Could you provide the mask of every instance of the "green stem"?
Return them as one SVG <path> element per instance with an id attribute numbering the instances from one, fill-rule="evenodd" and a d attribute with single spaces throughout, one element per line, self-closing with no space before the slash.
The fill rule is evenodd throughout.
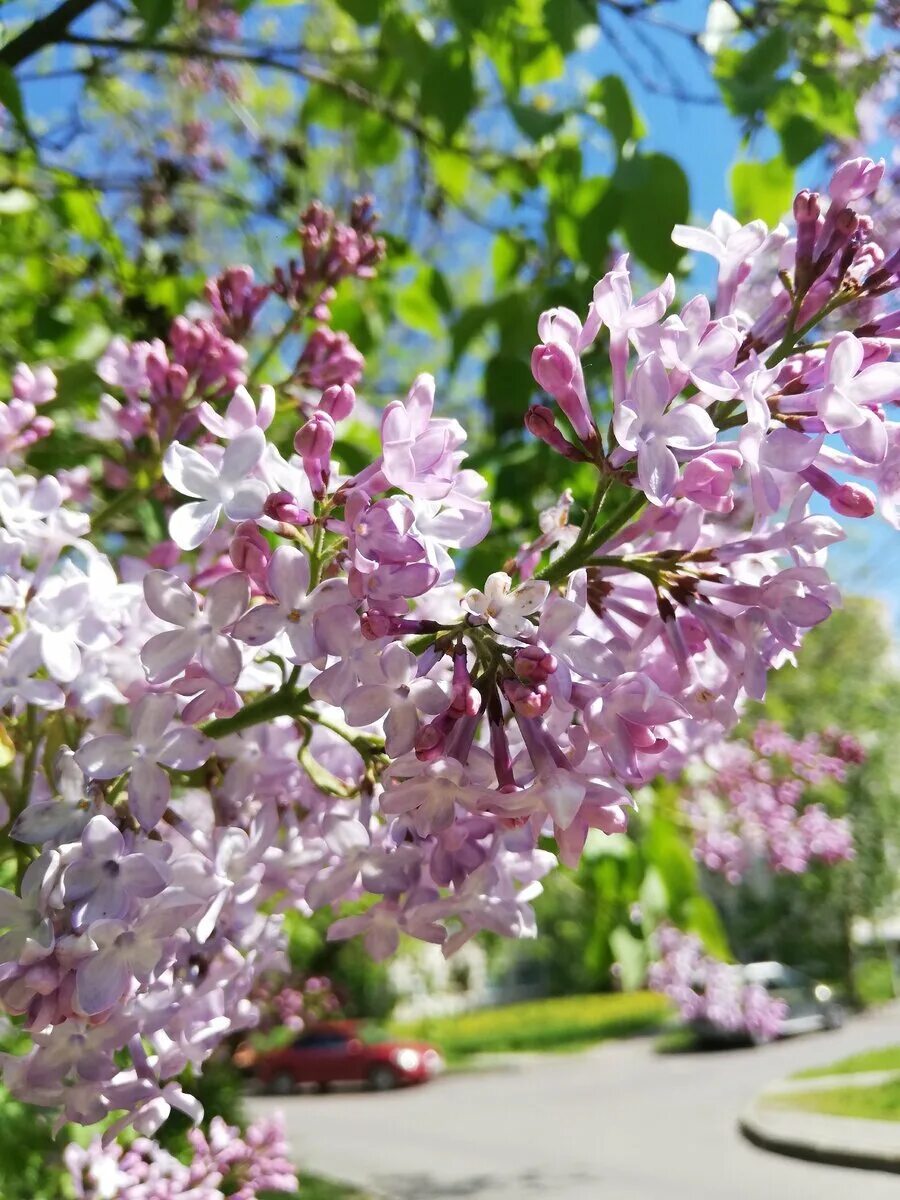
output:
<path id="1" fill-rule="evenodd" d="M 141 490 L 135 487 L 124 490 L 91 517 L 91 532 L 96 532 L 102 529 L 115 516 L 126 508 L 142 495 Z"/>
<path id="2" fill-rule="evenodd" d="M 843 293 L 839 293 L 797 330 L 791 329 L 787 331 L 781 343 L 766 363 L 767 368 L 778 364 L 792 352 L 799 341 L 828 315 L 833 311 L 856 297 Z"/>
<path id="3" fill-rule="evenodd" d="M 290 334 L 296 330 L 303 319 L 303 312 L 293 311 L 288 319 L 279 331 L 272 338 L 251 369 L 247 381 L 248 386 L 253 385 L 263 369 Z"/>
<path id="4" fill-rule="evenodd" d="M 210 738 L 219 739 L 257 724 L 265 722 L 284 715 L 295 716 L 300 715 L 312 698 L 307 688 L 297 692 L 291 687 L 284 686 L 275 692 L 245 706 L 237 713 L 231 717 L 214 719 L 201 728 L 201 732 Z"/>
<path id="5" fill-rule="evenodd" d="M 17 816 L 24 810 L 29 801 L 32 789 L 40 740 L 37 723 L 37 711 L 33 705 L 28 705 L 26 710 L 25 725 L 27 742 L 23 760 L 22 773 L 18 795 L 12 816 Z M 22 879 L 31 859 L 28 847 L 17 840 L 15 847 L 17 866 L 17 883 L 21 886 Z"/>
<path id="6" fill-rule="evenodd" d="M 364 759 L 368 759 L 372 754 L 384 752 L 384 740 L 376 736 L 363 733 L 344 724 L 326 717 L 317 712 L 308 714 L 314 719 L 316 724 L 325 728 L 341 737 L 357 750 Z"/>
<path id="7" fill-rule="evenodd" d="M 585 539 L 580 546 L 576 544 L 536 575 L 537 579 L 545 580 L 552 585 L 560 582 L 573 572 L 589 562 L 595 550 L 607 541 L 643 509 L 647 501 L 643 493 L 636 493 Z"/>
<path id="8" fill-rule="evenodd" d="M 311 555 L 310 569 L 309 592 L 313 591 L 318 585 L 321 579 L 323 563 L 323 554 L 325 535 L 324 523 L 317 525 L 314 537 Z"/>

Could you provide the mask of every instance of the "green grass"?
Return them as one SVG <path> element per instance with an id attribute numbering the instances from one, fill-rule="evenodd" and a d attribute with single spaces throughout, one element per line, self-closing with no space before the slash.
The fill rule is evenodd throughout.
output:
<path id="1" fill-rule="evenodd" d="M 806 1069 L 795 1074 L 792 1078 L 813 1078 L 825 1076 L 851 1074 L 870 1071 L 893 1070 L 900 1070 L 900 1045 L 895 1045 L 857 1054 L 830 1064 Z"/>
<path id="2" fill-rule="evenodd" d="M 300 1171 L 300 1189 L 295 1200 L 371 1200 L 368 1194 L 348 1185 Z"/>
<path id="3" fill-rule="evenodd" d="M 450 1017 L 423 1019 L 416 1022 L 392 1025 L 391 1032 L 394 1036 L 427 1041 L 439 1047 L 451 1063 L 479 1053 L 573 1049 L 598 1041 L 659 1029 L 671 1013 L 669 1001 L 653 992 L 635 992 L 572 996 L 542 1000 L 471 1012 Z"/>
<path id="4" fill-rule="evenodd" d="M 900 1121 L 900 1078 L 875 1087 L 845 1087 L 767 1097 L 765 1102 L 767 1107 L 796 1110 L 828 1115 L 886 1121 Z"/>

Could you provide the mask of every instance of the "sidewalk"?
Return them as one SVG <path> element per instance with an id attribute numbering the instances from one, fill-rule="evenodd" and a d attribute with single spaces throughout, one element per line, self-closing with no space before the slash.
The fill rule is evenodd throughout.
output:
<path id="1" fill-rule="evenodd" d="M 759 1095 L 739 1119 L 739 1129 L 749 1141 L 760 1148 L 792 1157 L 834 1165 L 900 1173 L 900 1122 L 859 1119 L 788 1110 L 767 1105 L 766 1100 L 795 1093 L 836 1088 L 876 1086 L 899 1075 L 895 1070 L 784 1080 L 772 1085 Z"/>

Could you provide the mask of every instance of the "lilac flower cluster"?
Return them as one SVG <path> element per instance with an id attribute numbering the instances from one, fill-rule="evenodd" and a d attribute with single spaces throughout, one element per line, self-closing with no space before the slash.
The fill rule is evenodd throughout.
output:
<path id="1" fill-rule="evenodd" d="M 705 953 L 698 937 L 686 934 L 672 926 L 664 925 L 655 934 L 659 958 L 648 969 L 648 985 L 673 1001 L 685 1022 L 702 1024 L 732 1034 L 745 1034 L 756 1041 L 770 1041 L 777 1037 L 788 1014 L 785 1000 L 770 994 L 761 984 L 743 980 L 740 967 L 727 964 Z"/>
<path id="2" fill-rule="evenodd" d="M 435 412 L 435 380 L 424 374 L 384 409 L 375 459 L 350 475 L 332 457 L 339 435 L 351 435 L 356 392 L 345 382 L 326 387 L 288 443 L 278 438 L 278 392 L 243 387 L 245 347 L 259 298 L 248 273 L 233 272 L 208 287 L 213 319 L 178 320 L 167 344 L 115 342 L 97 368 L 114 394 L 85 428 L 137 493 L 165 507 L 169 538 L 157 543 L 107 538 L 122 501 L 97 506 L 91 481 L 33 477 L 16 449 L 0 466 L 0 697 L 6 728 L 0 786 L 12 822 L 6 890 L 0 892 L 0 1000 L 32 1038 L 29 1051 L 3 1060 L 4 1081 L 16 1095 L 89 1123 L 110 1112 L 147 1134 L 176 1106 L 197 1113 L 175 1081 L 186 1066 L 198 1067 L 221 1038 L 258 1020 L 253 988 L 281 961 L 284 913 L 357 902 L 358 910 L 331 923 L 330 939 L 360 935 L 373 957 L 390 955 L 405 934 L 455 950 L 481 931 L 522 938 L 536 932 L 531 903 L 556 860 L 543 839 L 552 835 L 565 864 L 577 863 L 589 831 L 622 832 L 635 789 L 661 775 L 674 776 L 733 729 L 747 698 L 763 697 L 768 671 L 791 659 L 806 631 L 827 618 L 839 598 L 825 568 L 827 547 L 844 535 L 835 519 L 809 510 L 817 492 L 841 515 L 870 516 L 876 500 L 853 472 L 893 497 L 888 459 L 897 426 L 884 415 L 900 394 L 890 315 L 816 341 L 822 319 L 863 296 L 881 298 L 898 282 L 897 267 L 850 205 L 878 183 L 880 166 L 860 159 L 836 171 L 829 202 L 801 193 L 797 236 L 717 215 L 711 231 L 676 229 L 678 242 L 712 252 L 720 263 L 716 306 L 697 296 L 671 315 L 672 279 L 636 301 L 625 258 L 597 283 L 585 320 L 562 308 L 541 315 L 533 374 L 557 404 L 531 408 L 527 428 L 594 479 L 593 496 L 577 508 L 570 492 L 540 518 L 540 533 L 479 587 L 462 588 L 455 563 L 487 534 L 492 516 L 484 478 L 465 464 L 465 429 Z M 314 212 L 303 263 L 290 273 L 294 302 L 323 300 L 337 276 L 370 271 L 369 212 L 361 209 L 350 239 Z M 757 259 L 777 244 L 790 259 L 780 301 L 757 318 L 744 315 L 741 293 Z M 608 346 L 610 396 L 589 399 L 581 355 Z"/>
<path id="3" fill-rule="evenodd" d="M 328 305 L 334 297 L 334 289 L 342 279 L 353 277 L 365 279 L 371 277 L 385 254 L 385 241 L 374 233 L 377 220 L 371 196 L 361 196 L 352 203 L 348 224 L 338 222 L 333 212 L 318 201 L 313 202 L 300 216 L 298 228 L 302 256 L 275 270 L 273 285 L 274 292 L 294 307 L 303 308 L 312 305 L 313 317 L 327 322 L 330 315 Z"/>
<path id="4" fill-rule="evenodd" d="M 65 1147 L 64 1158 L 74 1196 L 79 1200 L 253 1200 L 267 1192 L 295 1193 L 298 1185 L 296 1173 L 290 1161 L 281 1118 L 276 1116 L 254 1121 L 244 1133 L 215 1116 L 210 1123 L 208 1134 L 197 1128 L 188 1133 L 193 1158 L 188 1166 L 149 1138 L 137 1137 L 126 1147 L 116 1142 L 104 1146 L 99 1139 L 85 1148 L 74 1142 Z"/>
<path id="5" fill-rule="evenodd" d="M 752 863 L 761 861 L 777 872 L 803 873 L 814 860 L 830 864 L 853 857 L 853 839 L 847 819 L 830 816 L 821 802 L 806 803 L 807 790 L 830 779 L 841 782 L 846 778 L 848 763 L 861 763 L 865 755 L 857 740 L 846 734 L 831 734 L 829 750 L 817 734 L 796 740 L 778 725 L 766 722 L 757 726 L 749 742 L 733 741 L 708 749 L 705 770 L 698 770 L 681 804 L 692 830 L 695 856 L 710 871 L 723 874 L 731 883 L 739 883 Z"/>

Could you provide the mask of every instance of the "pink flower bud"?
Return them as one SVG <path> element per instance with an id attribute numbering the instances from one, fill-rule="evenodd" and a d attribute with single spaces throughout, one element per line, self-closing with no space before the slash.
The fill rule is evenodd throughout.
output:
<path id="1" fill-rule="evenodd" d="M 229 547 L 229 555 L 233 564 L 238 571 L 245 573 L 256 583 L 264 586 L 270 551 L 269 545 L 254 522 L 246 521 L 238 525 Z"/>
<path id="2" fill-rule="evenodd" d="M 541 716 L 549 710 L 552 700 L 551 695 L 545 684 L 541 684 L 534 688 L 517 680 L 506 679 L 503 684 L 504 693 L 515 711 L 523 717 L 535 718 Z"/>
<path id="3" fill-rule="evenodd" d="M 355 405 L 356 397 L 353 387 L 348 384 L 332 385 L 324 391 L 318 407 L 318 411 L 327 413 L 336 422 L 343 420 L 350 415 Z"/>
<path id="4" fill-rule="evenodd" d="M 367 612 L 362 615 L 360 621 L 360 626 L 363 637 L 367 640 L 375 641 L 390 635 L 393 630 L 394 620 L 390 615 L 376 609 Z"/>
<path id="5" fill-rule="evenodd" d="M 329 458 L 335 439 L 335 424 L 333 418 L 326 412 L 317 409 L 296 434 L 294 440 L 294 449 L 305 459 L 323 460 Z"/>
<path id="6" fill-rule="evenodd" d="M 265 515 L 271 519 L 288 524 L 302 527 L 311 524 L 314 518 L 307 510 L 299 506 L 295 498 L 288 491 L 280 491 L 271 494 L 267 497 L 264 508 Z"/>
<path id="7" fill-rule="evenodd" d="M 520 680 L 524 683 L 533 685 L 545 683 L 547 678 L 556 671 L 558 664 L 556 657 L 537 646 L 531 645 L 517 651 L 514 660 L 514 668 Z"/>
<path id="8" fill-rule="evenodd" d="M 554 450 L 572 461 L 587 461 L 587 456 L 566 439 L 560 430 L 556 427 L 553 412 L 549 407 L 537 404 L 530 407 L 525 414 L 524 422 L 529 432 Z"/>
<path id="9" fill-rule="evenodd" d="M 853 518 L 867 518 L 873 515 L 876 509 L 876 502 L 875 497 L 869 489 L 857 484 L 845 483 L 838 487 L 835 493 L 829 498 L 832 509 L 841 515 Z"/>
<path id="10" fill-rule="evenodd" d="M 420 728 L 415 739 L 415 750 L 416 758 L 423 762 L 432 762 L 442 757 L 446 740 L 444 732 L 433 723 Z"/>
<path id="11" fill-rule="evenodd" d="M 540 387 L 556 398 L 565 393 L 571 386 L 575 377 L 577 366 L 575 353 L 568 345 L 554 343 L 535 347 L 532 353 L 531 362 L 532 374 Z"/>

